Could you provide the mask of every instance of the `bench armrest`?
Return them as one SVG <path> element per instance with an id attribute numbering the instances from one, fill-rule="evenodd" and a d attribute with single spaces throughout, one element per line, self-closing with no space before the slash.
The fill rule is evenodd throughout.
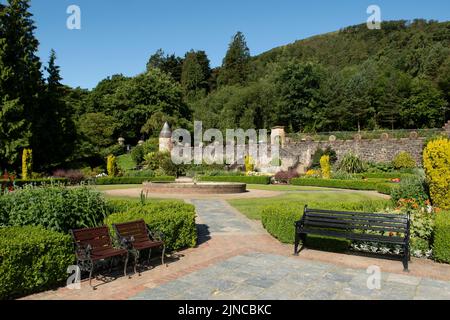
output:
<path id="1" fill-rule="evenodd" d="M 133 248 L 133 244 L 135 241 L 134 235 L 129 237 L 121 237 L 120 240 L 120 247 L 125 249 L 129 250 Z"/>
<path id="2" fill-rule="evenodd" d="M 77 245 L 76 248 L 76 255 L 77 259 L 82 261 L 91 259 L 91 256 L 92 248 L 90 244 L 86 244 L 88 245 Z"/>
<path id="3" fill-rule="evenodd" d="M 152 231 L 153 230 L 148 230 L 149 237 L 153 240 L 158 241 L 164 241 L 165 237 L 164 233 L 160 231 L 156 230 Z"/>

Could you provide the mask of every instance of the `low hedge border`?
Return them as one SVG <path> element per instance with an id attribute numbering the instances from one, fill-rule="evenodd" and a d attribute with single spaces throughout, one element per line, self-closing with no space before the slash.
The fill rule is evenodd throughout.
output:
<path id="1" fill-rule="evenodd" d="M 450 263 L 450 211 L 445 212 L 441 212 L 436 214 L 434 235 L 433 248 L 433 256 L 435 260 L 441 262 Z"/>
<path id="2" fill-rule="evenodd" d="M 14 180 L 14 186 L 18 187 L 22 187 L 26 185 L 32 185 L 39 186 L 47 184 L 65 184 L 65 185 L 69 183 L 69 180 L 66 178 L 46 178 L 44 179 L 30 179 L 26 180 L 18 179 Z M 10 181 L 4 179 L 0 179 L 0 185 L 7 184 L 11 183 L 10 182 Z"/>
<path id="3" fill-rule="evenodd" d="M 283 243 L 294 244 L 294 237 L 295 230 L 294 223 L 302 218 L 304 207 L 306 203 L 294 202 L 296 203 L 287 203 L 282 207 L 274 205 L 264 207 L 261 216 L 261 221 L 265 229 L 273 236 Z M 309 202 L 308 206 L 312 208 L 316 208 L 332 210 L 336 210 L 370 212 L 376 212 L 390 205 L 390 200 L 371 200 L 373 201 L 349 202 L 343 202 L 339 203 L 333 202 Z M 329 251 L 344 251 L 350 246 L 350 241 L 340 239 L 336 239 L 328 237 L 307 236 L 307 246 L 313 248 L 318 248 Z"/>
<path id="4" fill-rule="evenodd" d="M 268 185 L 271 181 L 271 177 L 269 176 L 199 176 L 198 179 L 199 181 L 212 182 L 233 182 L 237 183 L 256 184 Z"/>
<path id="5" fill-rule="evenodd" d="M 174 182 L 176 178 L 173 176 L 160 176 L 156 177 L 103 177 L 95 179 L 94 183 L 98 185 L 105 185 L 126 184 L 141 184 L 145 182 Z"/>
<path id="6" fill-rule="evenodd" d="M 197 231 L 195 221 L 195 206 L 178 201 L 167 201 L 145 204 L 143 205 L 138 202 L 131 201 L 127 205 L 126 201 L 111 203 L 111 208 L 122 209 L 127 209 L 123 212 L 117 212 L 110 215 L 105 219 L 105 224 L 111 227 L 113 223 L 121 223 L 144 219 L 150 230 L 164 232 L 166 247 L 170 250 L 177 250 L 188 247 L 195 247 L 197 240 Z"/>
<path id="7" fill-rule="evenodd" d="M 313 178 L 294 178 L 296 179 L 291 179 L 290 183 L 293 185 L 304 186 L 310 186 L 332 188 L 344 189 L 359 190 L 370 190 L 377 191 L 384 194 L 390 195 L 392 188 L 398 187 L 398 185 L 384 182 L 376 181 L 352 180 L 327 179 Z"/>
<path id="8" fill-rule="evenodd" d="M 41 291 L 50 289 L 64 282 L 68 276 L 66 272 L 68 266 L 74 264 L 74 258 L 72 242 L 69 236 L 53 231 L 47 230 L 41 227 L 31 226 L 23 227 L 6 227 L 0 228 L 0 299 L 12 299 Z"/>
<path id="9" fill-rule="evenodd" d="M 357 177 L 363 178 L 378 179 L 385 179 L 406 178 L 415 176 L 415 175 L 410 173 L 394 172 L 388 172 L 384 173 L 359 173 L 354 175 Z"/>

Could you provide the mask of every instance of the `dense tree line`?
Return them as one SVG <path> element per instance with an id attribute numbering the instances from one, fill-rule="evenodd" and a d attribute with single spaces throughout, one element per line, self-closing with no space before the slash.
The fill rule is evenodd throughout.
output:
<path id="1" fill-rule="evenodd" d="M 34 36 L 35 27 L 29 9 L 29 0 L 9 0 L 6 5 L 0 5 L 0 168 L 18 168 L 22 148 L 33 148 L 36 170 L 50 171 L 58 167 L 93 165 L 102 163 L 108 154 L 120 154 L 125 150 L 117 144 L 117 139 L 122 136 L 128 144 L 135 145 L 139 140 L 157 136 L 164 122 L 169 121 L 173 127 L 191 128 L 194 120 L 203 120 L 205 128 L 269 128 L 275 125 L 283 125 L 293 132 L 303 132 L 389 128 L 416 128 L 439 127 L 450 117 L 450 23 L 420 20 L 384 22 L 381 30 L 368 30 L 365 25 L 354 26 L 335 32 L 296 42 L 252 57 L 243 34 L 239 31 L 232 37 L 221 67 L 211 68 L 206 51 L 190 50 L 182 57 L 166 53 L 161 49 L 151 55 L 141 74 L 133 77 L 114 75 L 103 80 L 91 91 L 62 85 L 56 54 L 53 50 L 45 67 L 36 55 L 39 42 Z"/>

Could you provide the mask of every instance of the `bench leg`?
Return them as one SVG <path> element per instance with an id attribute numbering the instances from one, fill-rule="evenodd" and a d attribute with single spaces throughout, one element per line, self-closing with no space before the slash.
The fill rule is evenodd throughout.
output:
<path id="1" fill-rule="evenodd" d="M 129 254 L 127 251 L 124 267 L 124 275 L 126 278 L 127 274 L 127 266 L 129 258 Z"/>
<path id="2" fill-rule="evenodd" d="M 163 245 L 162 254 L 161 258 L 162 262 L 162 265 L 164 265 L 165 250 L 165 245 Z M 166 268 L 168 266 L 166 263 Z"/>
<path id="3" fill-rule="evenodd" d="M 300 241 L 300 236 L 296 231 L 295 236 L 295 241 L 294 252 L 294 256 L 298 256 L 299 251 L 298 249 Z"/>
<path id="4" fill-rule="evenodd" d="M 408 265 L 409 260 L 410 262 L 410 254 L 408 246 L 406 246 L 408 245 L 404 246 L 404 253 L 403 260 L 404 272 L 409 272 Z"/>
<path id="5" fill-rule="evenodd" d="M 147 266 L 149 267 L 150 266 L 150 262 L 152 251 L 152 250 L 150 247 L 147 261 Z"/>
<path id="6" fill-rule="evenodd" d="M 93 286 L 92 285 L 92 277 L 94 269 L 94 262 L 90 262 L 89 278 L 89 283 L 90 287 L 94 290 L 97 289 Z"/>

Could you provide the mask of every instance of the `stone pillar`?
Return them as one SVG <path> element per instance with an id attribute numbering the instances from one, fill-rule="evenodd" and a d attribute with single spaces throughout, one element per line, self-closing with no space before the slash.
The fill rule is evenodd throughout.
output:
<path id="1" fill-rule="evenodd" d="M 277 137 L 279 137 L 281 143 L 281 147 L 284 147 L 286 143 L 285 131 L 285 127 L 283 126 L 278 126 L 271 129 L 271 143 L 272 145 L 275 144 Z"/>
<path id="2" fill-rule="evenodd" d="M 162 131 L 160 132 L 159 139 L 159 151 L 162 152 L 171 152 L 173 146 L 172 141 L 172 132 L 168 123 L 166 122 L 163 127 Z"/>
<path id="3" fill-rule="evenodd" d="M 444 126 L 443 128 L 445 132 L 446 132 L 449 137 L 450 137 L 450 119 Z"/>

